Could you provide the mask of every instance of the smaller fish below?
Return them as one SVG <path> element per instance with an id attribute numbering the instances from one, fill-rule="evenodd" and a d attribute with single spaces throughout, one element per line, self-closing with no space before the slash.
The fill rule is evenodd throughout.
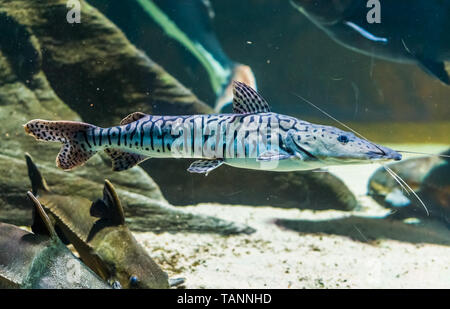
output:
<path id="1" fill-rule="evenodd" d="M 125 288 L 157 288 L 161 289 L 182 284 L 184 279 L 169 279 L 167 274 L 161 269 L 136 240 L 126 225 L 122 205 L 112 184 L 106 179 L 103 192 L 103 198 L 93 202 L 83 198 L 72 196 L 63 196 L 52 192 L 29 154 L 25 155 L 33 191 L 48 213 L 60 238 L 67 244 L 71 243 L 75 248 L 83 261 L 87 265 L 101 277 L 114 287 Z"/>
<path id="2" fill-rule="evenodd" d="M 440 219 L 450 227 L 450 177 L 450 163 L 447 157 L 429 156 L 427 157 L 418 157 L 405 160 L 400 162 L 389 164 L 389 168 L 393 170 L 400 177 L 414 190 L 427 207 L 429 212 L 429 217 Z M 368 186 L 368 194 L 381 204 L 393 209 L 391 217 L 401 219 L 413 217 L 428 217 L 428 216 L 416 199 L 407 193 L 384 168 L 380 168 L 371 176 Z M 441 155 L 450 155 L 450 150 L 449 150 Z"/>
<path id="3" fill-rule="evenodd" d="M 450 61 L 450 37 L 447 32 L 450 27 L 450 1 L 433 0 L 382 1 L 379 9 L 380 22 L 369 23 L 367 16 L 370 10 L 378 8 L 367 6 L 367 1 L 355 0 L 291 0 L 291 4 L 331 38 L 340 44 L 354 51 L 381 59 L 403 63 L 409 63 L 417 65 L 430 75 L 438 79 L 446 85 L 450 85 L 449 69 L 445 64 Z"/>
<path id="4" fill-rule="evenodd" d="M 106 283 L 76 257 L 70 251 L 59 239 L 48 216 L 37 199 L 32 193 L 28 191 L 27 195 L 33 206 L 33 214 L 32 233 L 16 226 L 0 222 L 0 289 L 10 288 L 41 289 L 107 289 L 111 287 Z"/>

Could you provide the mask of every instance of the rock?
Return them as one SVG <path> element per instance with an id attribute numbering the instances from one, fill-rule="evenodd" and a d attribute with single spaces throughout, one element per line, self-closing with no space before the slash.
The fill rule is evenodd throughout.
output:
<path id="1" fill-rule="evenodd" d="M 330 235 L 338 235 L 348 237 L 354 240 L 375 245 L 381 240 L 388 239 L 415 244 L 428 243 L 446 246 L 450 245 L 449 232 L 445 226 L 438 221 L 425 222 L 419 225 L 408 224 L 404 222 L 382 218 L 366 217 L 351 216 L 343 218 L 336 218 L 325 220 L 319 220 L 315 221 L 311 220 L 285 219 L 276 219 L 275 224 L 286 229 L 295 231 L 301 234 Z"/>
<path id="2" fill-rule="evenodd" d="M 323 172 L 294 172 L 282 173 L 233 168 L 225 165 L 211 172 L 208 176 L 192 174 L 186 171 L 192 160 L 176 159 L 156 159 L 145 161 L 141 165 L 153 178 L 159 184 L 164 195 L 173 205 L 186 205 L 203 202 L 212 202 L 228 204 L 240 204 L 260 206 L 274 206 L 278 207 L 322 210 L 327 209 L 352 210 L 358 205 L 354 195 L 341 180 L 331 174 Z M 166 171 L 170 166 L 170 174 Z"/>
<path id="3" fill-rule="evenodd" d="M 410 217 L 429 218 L 443 220 L 445 223 L 450 224 L 450 184 L 448 176 L 450 172 L 450 163 L 448 158 L 443 158 L 436 156 L 431 156 L 427 157 L 417 157 L 388 165 L 398 175 L 416 192 L 427 208 L 426 210 L 416 197 L 407 194 L 388 172 L 383 168 L 378 169 L 372 176 L 369 181 L 368 188 L 369 194 L 382 205 L 395 209 L 391 217 L 400 219 L 404 219 Z M 448 155 L 450 150 L 443 154 Z"/>
<path id="4" fill-rule="evenodd" d="M 95 156 L 82 168 L 67 172 L 57 169 L 55 165 L 55 158 L 60 146 L 55 144 L 40 143 L 25 135 L 22 125 L 31 119 L 38 118 L 48 119 L 81 120 L 80 114 L 96 123 L 118 121 L 130 111 L 138 110 L 141 105 L 144 112 L 159 111 L 166 105 L 168 113 L 175 104 L 180 111 L 194 112 L 209 111 L 206 107 L 162 69 L 131 45 L 117 28 L 93 8 L 83 2 L 83 24 L 71 25 L 66 22 L 66 1 L 49 1 L 44 4 L 40 1 L 0 0 L 0 28 L 2 35 L 0 42 L 0 102 L 2 110 L 0 117 L 0 221 L 28 226 L 30 215 L 24 196 L 30 185 L 23 155 L 26 151 L 33 156 L 52 187 L 61 194 L 79 196 L 93 199 L 99 197 L 105 177 L 114 183 L 123 198 L 125 210 L 130 218 L 130 228 L 142 231 L 180 231 L 213 232 L 228 234 L 254 232 L 251 228 L 215 218 L 195 215 L 178 210 L 169 205 L 162 195 L 157 184 L 139 167 L 120 173 L 113 173 L 106 157 Z M 90 84 L 93 89 L 99 88 L 100 81 L 104 81 L 104 96 L 92 92 L 83 82 Z M 145 100 L 134 92 L 134 87 L 141 89 L 145 83 L 145 90 L 152 94 Z M 89 109 L 89 101 L 105 110 Z M 131 71 L 120 72 L 117 63 L 125 67 Z M 121 84 L 120 90 L 122 97 L 114 92 Z M 75 112 L 71 107 L 80 107 Z M 146 216 L 136 218 L 132 215 Z M 67 105 L 61 99 L 68 100 Z M 128 98 L 125 105 L 123 98 Z"/>
<path id="5" fill-rule="evenodd" d="M 82 0 L 82 22 L 78 24 L 69 24 L 66 20 L 67 9 L 66 5 L 67 1 L 51 1 L 42 6 L 38 1 L 9 0 L 11 1 L 0 1 L 3 7 L 8 7 L 6 14 L 17 21 L 22 27 L 26 27 L 40 45 L 37 54 L 41 54 L 42 69 L 56 94 L 68 105 L 80 115 L 84 121 L 107 126 L 118 124 L 122 118 L 134 111 L 157 114 L 180 114 L 207 113 L 213 110 L 201 102 L 189 91 L 159 66 L 131 44 L 120 30 L 99 12 Z"/>

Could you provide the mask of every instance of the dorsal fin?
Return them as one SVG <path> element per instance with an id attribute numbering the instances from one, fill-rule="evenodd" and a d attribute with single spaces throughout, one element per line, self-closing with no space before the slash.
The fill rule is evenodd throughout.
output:
<path id="1" fill-rule="evenodd" d="M 106 179 L 103 192 L 103 199 L 98 200 L 93 203 L 90 210 L 90 214 L 95 217 L 106 219 L 111 223 L 115 225 L 121 225 L 125 224 L 125 218 L 123 209 L 122 205 L 114 188 L 112 184 Z"/>
<path id="2" fill-rule="evenodd" d="M 147 114 L 140 112 L 135 112 L 130 114 L 123 119 L 121 120 L 120 125 L 123 125 L 131 123 L 147 116 L 148 116 Z"/>
<path id="3" fill-rule="evenodd" d="M 45 180 L 41 174 L 37 167 L 33 161 L 31 156 L 29 153 L 25 153 L 25 157 L 28 170 L 28 174 L 31 181 L 32 188 L 32 192 L 34 195 L 38 195 L 40 190 L 41 191 L 49 192 L 50 190 Z"/>
<path id="4" fill-rule="evenodd" d="M 265 99 L 260 96 L 254 89 L 247 85 L 241 82 L 235 81 L 233 83 L 233 112 L 239 114 L 261 113 L 265 113 L 270 112 L 270 108 L 268 104 Z"/>
<path id="5" fill-rule="evenodd" d="M 33 205 L 33 221 L 31 227 L 34 234 L 41 235 L 46 235 L 53 239 L 57 239 L 58 237 L 50 220 L 39 201 L 37 199 L 29 190 L 26 194 Z"/>

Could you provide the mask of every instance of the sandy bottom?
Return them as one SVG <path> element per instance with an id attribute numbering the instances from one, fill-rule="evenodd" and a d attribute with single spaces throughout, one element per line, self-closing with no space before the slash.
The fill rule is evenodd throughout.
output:
<path id="1" fill-rule="evenodd" d="M 325 211 L 316 212 L 305 210 L 211 204 L 183 207 L 189 211 L 214 216 L 247 224 L 257 229 L 253 235 L 223 236 L 213 234 L 167 233 L 156 235 L 152 233 L 135 233 L 137 239 L 172 277 L 186 277 L 185 288 L 450 288 L 450 231 L 439 222 L 430 220 L 414 224 L 390 221 L 380 218 L 388 212 L 379 206 L 370 198 L 365 195 L 368 178 L 378 166 L 369 166 L 335 167 L 328 170 L 343 179 L 359 200 L 360 208 L 353 212 Z M 446 147 L 436 147 L 440 151 Z"/>

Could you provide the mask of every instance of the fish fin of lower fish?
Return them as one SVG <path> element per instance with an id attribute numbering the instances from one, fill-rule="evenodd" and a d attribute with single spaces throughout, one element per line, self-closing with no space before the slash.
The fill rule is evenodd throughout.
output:
<path id="1" fill-rule="evenodd" d="M 416 56 L 417 59 L 421 67 L 429 74 L 437 78 L 442 82 L 447 85 L 450 85 L 450 68 L 446 67 L 445 63 L 422 57 L 418 56 Z"/>
<path id="2" fill-rule="evenodd" d="M 170 287 L 174 287 L 184 284 L 186 280 L 185 278 L 170 278 L 169 281 L 169 285 Z"/>
<path id="3" fill-rule="evenodd" d="M 41 174 L 39 170 L 33 161 L 31 156 L 29 153 L 25 153 L 26 162 L 28 170 L 28 175 L 31 181 L 32 191 L 33 195 L 38 195 L 40 191 L 49 192 L 50 190 L 45 180 Z"/>
<path id="4" fill-rule="evenodd" d="M 136 121 L 149 115 L 146 114 L 141 112 L 135 112 L 131 114 L 130 114 L 123 119 L 121 120 L 120 125 L 123 125 L 131 123 Z"/>
<path id="5" fill-rule="evenodd" d="M 199 160 L 195 161 L 189 166 L 188 171 L 191 173 L 198 173 L 205 174 L 207 177 L 208 173 L 222 165 L 225 161 L 221 159 L 213 159 L 211 160 Z"/>
<path id="6" fill-rule="evenodd" d="M 257 161 L 275 161 L 288 159 L 292 157 L 293 156 L 285 152 L 276 151 L 272 150 L 269 150 L 264 152 L 259 156 L 257 157 Z"/>
<path id="7" fill-rule="evenodd" d="M 52 121 L 37 119 L 35 119 L 24 125 L 25 132 L 40 141 L 61 142 L 63 145 L 57 157 L 56 162 L 57 166 L 65 170 L 69 170 L 75 167 L 82 165 L 97 152 L 93 144 L 90 143 L 87 135 L 98 127 L 86 123 L 71 121 Z"/>
<path id="8" fill-rule="evenodd" d="M 112 162 L 112 167 L 113 171 L 123 171 L 131 168 L 143 161 L 149 158 L 149 157 L 142 155 L 124 151 L 112 148 L 107 148 L 109 149 L 105 149 L 105 153 L 109 156 Z"/>
<path id="9" fill-rule="evenodd" d="M 103 199 L 99 199 L 92 203 L 90 210 L 90 214 L 95 217 L 106 219 L 111 223 L 115 225 L 121 225 L 125 224 L 125 217 L 123 208 L 119 198 L 112 184 L 106 179 L 103 191 Z"/>
<path id="10" fill-rule="evenodd" d="M 244 83 L 237 81 L 233 81 L 233 112 L 239 114 L 264 113 L 270 112 L 270 107 L 266 100 L 259 95 L 254 89 Z"/>
<path id="11" fill-rule="evenodd" d="M 56 233 L 58 237 L 64 245 L 69 245 L 71 243 L 65 235 L 64 233 L 58 225 L 54 225 L 54 228 Z"/>
<path id="12" fill-rule="evenodd" d="M 41 204 L 38 200 L 32 193 L 28 191 L 27 195 L 29 199 L 33 205 L 33 222 L 31 226 L 33 233 L 40 235 L 46 235 L 53 239 L 58 239 L 58 237 L 50 220 L 50 219 L 44 210 Z"/>

